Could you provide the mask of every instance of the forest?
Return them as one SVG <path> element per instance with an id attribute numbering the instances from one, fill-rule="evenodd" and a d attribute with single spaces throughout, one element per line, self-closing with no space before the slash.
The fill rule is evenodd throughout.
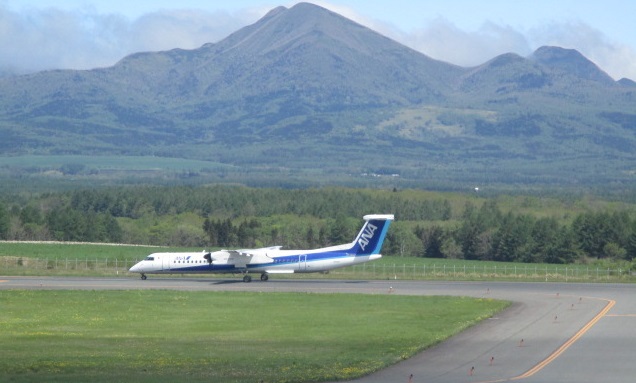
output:
<path id="1" fill-rule="evenodd" d="M 396 214 L 396 221 L 390 229 L 382 252 L 387 255 L 515 262 L 575 263 L 593 260 L 632 261 L 636 256 L 636 207 L 630 204 L 588 199 L 581 197 L 491 196 L 410 190 L 382 190 L 335 188 L 298 189 L 251 188 L 242 186 L 216 185 L 195 187 L 179 186 L 139 186 L 88 189 L 32 195 L 5 195 L 0 201 L 0 240 L 102 242 L 156 245 L 190 248 L 245 248 L 280 245 L 289 248 L 309 248 L 349 242 L 354 238 L 365 214 L 380 213 Z"/>

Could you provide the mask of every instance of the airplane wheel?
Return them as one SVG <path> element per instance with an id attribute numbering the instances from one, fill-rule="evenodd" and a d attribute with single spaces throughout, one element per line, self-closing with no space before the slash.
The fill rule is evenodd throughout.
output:
<path id="1" fill-rule="evenodd" d="M 147 278 L 147 276 L 143 274 L 142 273 L 141 278 L 142 280 L 146 280 Z"/>
<path id="2" fill-rule="evenodd" d="M 267 281 L 269 277 L 268 278 L 268 274 L 265 273 L 261 274 L 261 278 L 260 276 L 261 281 Z"/>
<path id="3" fill-rule="evenodd" d="M 251 282 L 252 279 L 250 275 L 245 275 L 243 278 L 243 282 L 247 283 Z"/>

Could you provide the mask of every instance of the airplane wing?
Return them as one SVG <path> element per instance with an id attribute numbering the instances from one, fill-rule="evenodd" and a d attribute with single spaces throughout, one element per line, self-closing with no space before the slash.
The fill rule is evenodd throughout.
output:
<path id="1" fill-rule="evenodd" d="M 253 249 L 251 250 L 226 250 L 229 255 L 228 263 L 234 263 L 235 266 L 241 268 L 246 267 L 247 264 L 252 263 L 267 263 L 272 262 L 272 258 L 268 257 L 266 253 L 262 252 L 262 249 Z"/>
<path id="2" fill-rule="evenodd" d="M 267 247 L 252 249 L 250 249 L 234 250 L 240 252 L 253 253 L 271 251 L 275 251 L 279 250 L 284 246 L 273 246 L 269 247 Z"/>

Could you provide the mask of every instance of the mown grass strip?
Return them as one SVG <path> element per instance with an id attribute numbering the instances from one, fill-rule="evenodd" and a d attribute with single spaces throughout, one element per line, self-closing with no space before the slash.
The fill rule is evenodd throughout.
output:
<path id="1" fill-rule="evenodd" d="M 591 282 L 636 282 L 636 276 L 631 272 L 630 264 L 623 262 L 592 264 L 574 264 L 566 265 L 484 261 L 386 256 L 379 260 L 346 268 L 333 270 L 327 275 L 309 274 L 304 278 L 335 279 L 404 279 L 427 280 L 489 280 Z M 0 275 L 29 275 L 84 276 L 135 277 L 127 272 L 130 267 L 153 252 L 179 251 L 193 251 L 198 252 L 203 249 L 193 249 L 135 246 L 130 245 L 116 246 L 101 244 L 45 243 L 20 243 L 0 242 Z M 278 276 L 275 278 L 303 278 L 303 275 Z M 217 278 L 219 275 L 210 275 L 210 278 Z"/>
<path id="2" fill-rule="evenodd" d="M 178 248 L 128 245 L 115 246 L 104 244 L 96 244 L 24 242 L 0 242 L 0 260 L 4 257 L 45 260 L 61 264 L 68 260 L 82 262 L 108 261 L 113 263 L 115 259 L 123 261 L 135 262 L 154 252 L 187 251 L 200 252 L 204 248 Z M 561 265 L 538 263 L 503 262 L 487 261 L 475 261 L 452 259 L 386 256 L 365 265 L 358 265 L 355 269 L 382 270 L 387 270 L 392 273 L 399 273 L 410 268 L 421 268 L 425 266 L 431 270 L 444 270 L 444 272 L 467 272 L 484 267 L 496 268 L 502 272 L 507 271 L 511 272 L 524 269 L 537 270 L 560 268 L 567 266 L 571 270 L 586 270 L 590 268 L 595 268 L 599 266 L 581 264 Z M 601 268 L 624 266 L 619 264 L 615 265 L 602 265 Z M 206 250 L 215 250 L 211 247 Z"/>
<path id="3" fill-rule="evenodd" d="M 54 382 L 171 382 L 176 381 L 209 382 L 314 382 L 354 378 L 385 367 L 439 342 L 506 307 L 508 302 L 485 299 L 384 295 L 206 292 L 143 291 L 44 291 L 7 290 L 0 293 L 0 381 L 23 382 L 41 381 Z"/>
<path id="4" fill-rule="evenodd" d="M 68 243 L 60 242 L 56 243 L 36 242 L 0 242 L 0 256 L 30 258 L 34 258 L 46 260 L 85 259 L 96 260 L 113 259 L 143 259 L 147 255 L 154 252 L 181 251 L 189 251 L 163 247 L 124 245 L 118 246 L 103 244 L 88 244 Z M 200 251 L 203 249 L 191 250 L 194 251 Z"/>

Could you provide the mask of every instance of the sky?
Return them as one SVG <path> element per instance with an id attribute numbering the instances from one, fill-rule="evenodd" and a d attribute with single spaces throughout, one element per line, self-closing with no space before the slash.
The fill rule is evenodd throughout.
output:
<path id="1" fill-rule="evenodd" d="M 353 0 L 310 1 L 329 9 L 368 27 L 433 58 L 466 67 L 479 65 L 501 54 L 511 52 L 527 56 L 540 46 L 551 45 L 576 49 L 617 80 L 625 76 L 636 81 L 636 0 Z M 270 10 L 281 5 L 290 7 L 299 1 L 268 0 L 0 0 L 0 72 L 25 73 L 51 69 L 87 69 L 110 66 L 129 54 L 142 51 L 158 51 L 176 48 L 194 49 L 206 43 L 219 41 L 240 28 L 255 22 Z"/>

